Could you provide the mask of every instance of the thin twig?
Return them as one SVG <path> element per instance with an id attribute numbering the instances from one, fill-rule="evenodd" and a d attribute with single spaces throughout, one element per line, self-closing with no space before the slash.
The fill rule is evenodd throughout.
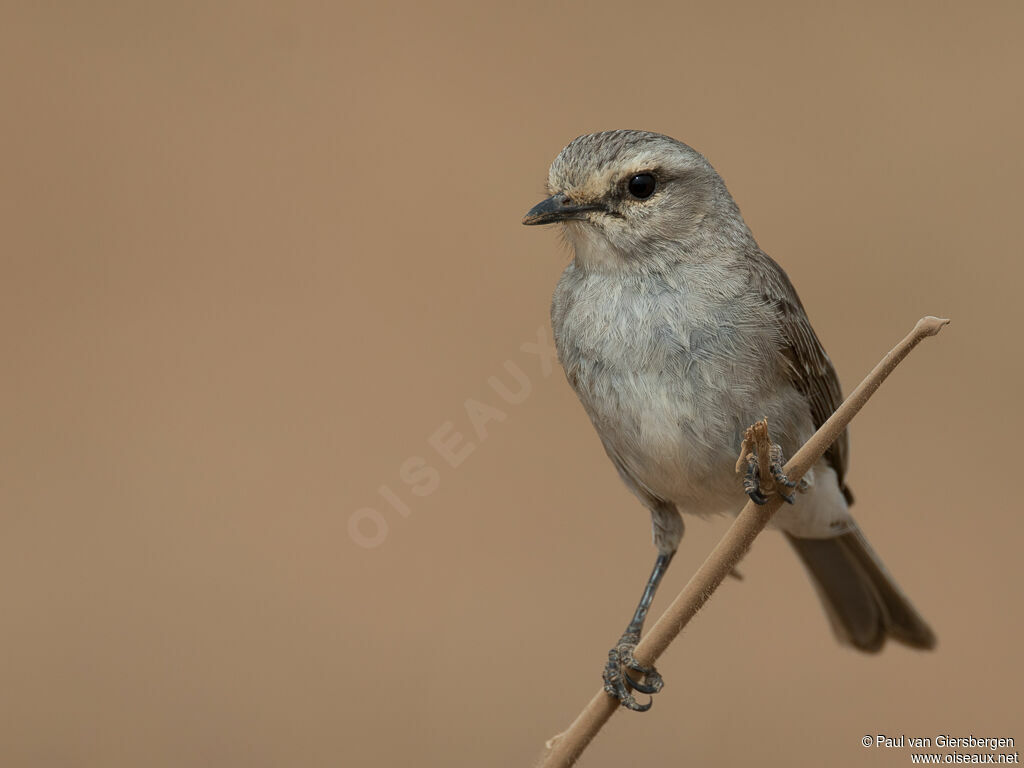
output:
<path id="1" fill-rule="evenodd" d="M 782 502 L 781 497 L 774 493 L 762 507 L 749 501 L 718 544 L 669 607 L 636 647 L 634 655 L 641 664 L 653 664 L 701 607 L 747 551 L 755 538 L 765 527 Z M 833 414 L 784 466 L 784 473 L 797 483 L 839 436 L 884 380 L 922 339 L 936 334 L 949 320 L 927 316 L 918 321 L 913 330 L 883 358 Z M 563 768 L 573 765 L 600 729 L 620 706 L 615 698 L 600 690 L 590 701 L 567 730 L 548 740 L 538 768 Z M 743 456 L 759 436 L 753 433 L 744 441 Z M 759 451 L 759 458 L 767 456 L 767 452 Z"/>

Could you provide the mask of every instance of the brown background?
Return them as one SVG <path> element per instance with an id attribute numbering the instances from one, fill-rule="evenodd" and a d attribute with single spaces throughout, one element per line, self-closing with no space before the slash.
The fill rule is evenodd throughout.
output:
<path id="1" fill-rule="evenodd" d="M 941 637 L 938 652 L 918 655 L 895 646 L 870 659 L 837 647 L 799 565 L 777 535 L 763 537 L 743 565 L 746 581 L 727 583 L 661 662 L 668 685 L 648 716 L 618 715 L 585 756 L 584 765 L 908 766 L 910 750 L 863 749 L 864 734 L 1023 736 L 1021 713 L 1020 339 L 1023 7 L 1021 3 L 901 4 L 676 4 L 411 5 L 124 3 L 39 4 L 2 13 L 0 55 L 3 99 L 0 504 L 0 763 L 6 766 L 527 765 L 596 690 L 605 653 L 624 625 L 653 557 L 646 514 L 621 485 L 559 369 L 544 377 L 537 357 L 520 349 L 546 326 L 550 293 L 568 257 L 553 231 L 522 228 L 519 217 L 540 198 L 549 161 L 576 134 L 622 126 L 664 131 L 704 151 L 726 179 L 762 246 L 788 269 L 848 391 L 923 313 L 947 315 L 955 322 L 902 366 L 854 424 L 851 480 L 862 525 Z M 724 520 L 693 523 L 654 609 L 660 612 L 725 529 Z M 509 359 L 527 374 L 532 388 L 522 404 L 506 405 L 486 383 Z M 447 421 L 475 450 L 455 469 L 427 441 Z M 388 524 L 386 532 L 363 519 L 357 536 L 382 535 L 378 547 L 360 547 L 348 532 L 352 514 L 369 507 Z M 419 496 L 398 476 L 403 462 L 418 455 L 437 472 L 419 486 Z M 502 410 L 479 439 L 464 409 L 471 398 Z M 405 517 L 380 494 L 383 485 L 396 495 Z"/>

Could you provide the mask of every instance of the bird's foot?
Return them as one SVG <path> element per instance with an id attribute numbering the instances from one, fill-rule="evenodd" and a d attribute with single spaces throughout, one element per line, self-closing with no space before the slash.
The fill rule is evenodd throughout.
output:
<path id="1" fill-rule="evenodd" d="M 787 489 L 806 490 L 806 485 L 802 480 L 799 486 L 797 482 L 791 481 L 786 475 L 783 470 L 784 461 L 781 446 L 776 443 L 771 443 L 769 451 L 769 467 L 773 481 L 771 489 L 762 489 L 761 474 L 759 470 L 760 462 L 756 450 L 752 449 L 746 456 L 747 467 L 743 483 L 745 491 L 752 501 L 760 506 L 766 503 L 771 492 L 776 492 L 788 503 L 795 504 L 795 495 Z"/>
<path id="2" fill-rule="evenodd" d="M 609 651 L 608 660 L 603 674 L 604 690 L 619 701 L 622 706 L 633 711 L 644 712 L 651 708 L 653 700 L 640 704 L 633 695 L 632 690 L 652 696 L 663 688 L 664 681 L 653 665 L 642 665 L 635 657 L 633 652 L 639 639 L 637 634 L 626 632 L 615 647 Z"/>

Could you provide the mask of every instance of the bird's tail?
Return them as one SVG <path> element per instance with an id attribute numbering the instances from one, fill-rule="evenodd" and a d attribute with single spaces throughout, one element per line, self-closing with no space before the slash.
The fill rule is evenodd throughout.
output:
<path id="1" fill-rule="evenodd" d="M 915 649 L 932 649 L 937 642 L 934 633 L 912 605 L 889 574 L 859 529 L 854 529 L 835 538 L 823 539 L 799 538 L 786 534 L 810 574 L 839 641 L 866 652 L 878 652 L 888 636 Z"/>

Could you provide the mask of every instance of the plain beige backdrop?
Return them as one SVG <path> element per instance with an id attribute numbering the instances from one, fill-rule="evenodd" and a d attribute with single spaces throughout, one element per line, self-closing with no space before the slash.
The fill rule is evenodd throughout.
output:
<path id="1" fill-rule="evenodd" d="M 949 316 L 954 323 L 911 355 L 853 424 L 850 480 L 860 523 L 941 638 L 934 654 L 891 647 L 871 658 L 838 647 L 799 564 L 777 535 L 764 535 L 743 564 L 744 581 L 727 583 L 660 662 L 668 684 L 648 715 L 618 714 L 585 755 L 583 765 L 909 766 L 910 749 L 864 749 L 865 734 L 1010 736 L 1022 743 L 1021 329 L 1024 7 L 1018 3 L 538 3 L 532 4 L 176 3 L 10 3 L 0 14 L 0 764 L 7 766 L 527 766 L 597 689 L 607 649 L 623 629 L 653 558 L 647 514 L 622 486 L 561 372 L 529 345 L 547 337 L 549 295 L 569 257 L 554 231 L 521 227 L 520 216 L 543 196 L 548 163 L 577 134 L 622 126 L 667 132 L 704 152 L 725 178 L 761 245 L 788 270 L 848 391 L 923 313 Z M 659 613 L 725 529 L 727 521 L 693 522 L 654 608 Z"/>

